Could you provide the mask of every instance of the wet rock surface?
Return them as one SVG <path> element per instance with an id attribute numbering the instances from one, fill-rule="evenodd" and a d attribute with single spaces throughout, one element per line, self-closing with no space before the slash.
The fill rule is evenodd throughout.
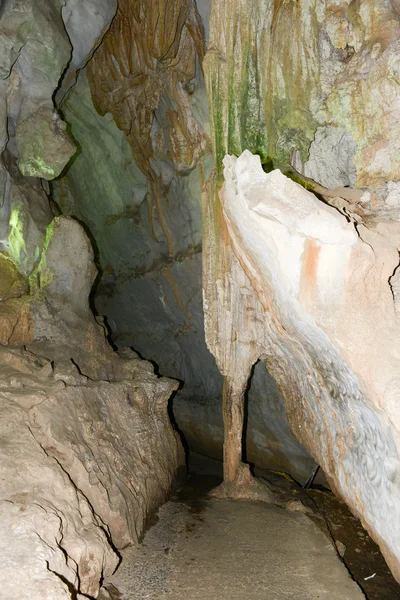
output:
<path id="1" fill-rule="evenodd" d="M 400 586 L 393 577 L 378 547 L 356 517 L 351 514 L 347 506 L 331 493 L 311 488 L 306 494 L 312 499 L 318 510 L 318 516 L 322 516 L 330 531 L 331 536 L 335 541 L 338 551 L 351 575 L 361 588 L 368 600 L 398 600 L 400 596 Z"/>

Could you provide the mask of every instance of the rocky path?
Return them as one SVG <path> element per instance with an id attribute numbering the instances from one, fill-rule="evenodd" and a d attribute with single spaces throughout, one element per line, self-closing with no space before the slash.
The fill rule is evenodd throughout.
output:
<path id="1" fill-rule="evenodd" d="M 187 502 L 172 501 L 163 506 L 158 513 L 158 522 L 149 529 L 141 547 L 126 551 L 120 568 L 109 583 L 116 587 L 109 588 L 113 597 L 123 600 L 361 600 L 364 596 L 343 565 L 326 535 L 304 514 L 290 512 L 281 508 L 256 502 L 209 499 L 195 502 L 191 497 Z"/>

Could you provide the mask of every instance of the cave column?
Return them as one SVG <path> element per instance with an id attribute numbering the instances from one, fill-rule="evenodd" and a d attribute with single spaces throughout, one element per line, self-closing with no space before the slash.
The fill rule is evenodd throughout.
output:
<path id="1" fill-rule="evenodd" d="M 243 444 L 245 443 L 244 416 L 245 395 L 251 374 L 252 367 L 258 359 L 258 355 L 244 342 L 241 346 L 236 345 L 225 354 L 229 361 L 228 372 L 224 375 L 223 394 L 224 446 L 223 456 L 224 460 L 224 482 L 214 490 L 212 495 L 221 498 L 231 498 L 257 500 L 269 502 L 276 502 L 272 491 L 253 477 L 250 471 L 249 465 L 243 462 Z"/>
<path id="2" fill-rule="evenodd" d="M 251 370 L 251 367 L 244 372 L 239 368 L 237 374 L 225 376 L 223 388 L 223 409 L 224 431 L 224 481 L 227 483 L 233 483 L 239 479 L 244 465 L 242 461 L 243 449 L 243 445 L 245 436 L 244 427 L 244 409 L 245 393 L 247 388 Z"/>

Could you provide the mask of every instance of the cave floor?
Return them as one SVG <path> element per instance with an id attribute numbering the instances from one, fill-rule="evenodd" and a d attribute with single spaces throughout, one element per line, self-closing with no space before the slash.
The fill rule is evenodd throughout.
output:
<path id="1" fill-rule="evenodd" d="M 322 600 L 360 600 L 365 597 L 358 586 L 351 578 L 325 533 L 307 515 L 256 502 L 209 499 L 204 492 L 220 482 L 217 475 L 202 475 L 198 473 L 189 484 L 175 494 L 172 500 L 163 506 L 147 532 L 141 545 L 125 551 L 121 565 L 116 574 L 105 583 L 111 598 L 123 600 Z"/>

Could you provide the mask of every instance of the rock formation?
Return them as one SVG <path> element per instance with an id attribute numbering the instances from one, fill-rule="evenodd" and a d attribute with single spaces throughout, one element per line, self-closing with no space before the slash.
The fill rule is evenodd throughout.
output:
<path id="1" fill-rule="evenodd" d="M 168 495 L 176 471 L 184 459 L 178 435 L 173 431 L 168 414 L 168 400 L 178 383 L 154 375 L 154 368 L 128 349 L 118 355 L 107 344 L 103 328 L 95 321 L 88 304 L 88 296 L 94 276 L 94 268 L 89 241 L 78 223 L 68 218 L 58 218 L 53 221 L 38 268 L 30 280 L 31 293 L 22 296 L 24 325 L 15 324 L 13 343 L 21 345 L 19 349 L 0 347 L 1 357 L 0 381 L 2 442 L 1 539 L 7 542 L 0 546 L 1 559 L 5 567 L 2 571 L 2 589 L 7 598 L 68 598 L 71 590 L 96 597 L 103 577 L 113 572 L 119 562 L 118 550 L 139 540 L 147 518 Z M 11 287 L 17 290 L 10 276 Z"/>
<path id="2" fill-rule="evenodd" d="M 98 312 L 106 317 L 116 346 L 133 346 L 144 356 L 154 360 L 162 373 L 185 382 L 174 399 L 174 416 L 192 449 L 218 457 L 222 456 L 223 428 L 221 409 L 222 379 L 205 343 L 201 275 L 201 248 L 202 242 L 201 191 L 213 164 L 208 134 L 208 107 L 201 64 L 207 40 L 210 7 L 208 2 L 179 2 L 171 4 L 140 2 L 141 10 L 133 10 L 134 1 L 119 3 L 119 12 L 104 40 L 87 67 L 79 72 L 76 83 L 60 100 L 63 113 L 81 150 L 63 176 L 52 183 L 54 197 L 64 214 L 75 216 L 87 225 L 96 243 L 102 274 L 99 278 L 94 301 Z M 315 462 L 293 436 L 287 422 L 283 401 L 264 363 L 260 362 L 255 368 L 249 395 L 247 456 L 261 466 L 287 471 L 305 482 Z M 157 43 L 147 47 L 159 14 L 165 15 L 165 25 L 158 31 Z M 172 47 L 168 31 L 178 32 Z M 116 89 L 130 91 L 116 96 Z"/>
<path id="3" fill-rule="evenodd" d="M 260 158 L 246 151 L 238 158 L 226 157 L 217 226 L 213 214 L 219 204 L 210 205 L 208 225 L 209 236 L 205 264 L 206 326 L 208 342 L 225 377 L 224 402 L 226 483 L 242 486 L 242 450 L 243 396 L 252 366 L 260 357 L 265 360 L 285 399 L 289 421 L 294 432 L 323 468 L 333 488 L 359 516 L 381 546 L 392 569 L 398 575 L 399 546 L 396 522 L 400 476 L 398 416 L 395 401 L 398 377 L 396 342 L 399 325 L 391 278 L 397 267 L 400 227 L 395 214 L 352 214 L 343 202 L 343 214 L 276 170 L 268 174 L 262 170 Z"/>
<path id="4" fill-rule="evenodd" d="M 0 525 L 1 591 L 6 600 L 97 597 L 103 578 L 112 573 L 120 562 L 119 550 L 140 540 L 148 517 L 167 498 L 177 470 L 184 460 L 180 439 L 169 421 L 168 400 L 179 383 L 154 374 L 154 367 L 128 348 L 115 353 L 106 340 L 107 332 L 102 319 L 93 315 L 89 298 L 97 274 L 91 242 L 78 221 L 59 215 L 47 182 L 59 176 L 77 149 L 54 103 L 55 96 L 62 98 L 99 44 L 115 12 L 116 3 L 45 0 L 21 3 L 12 0 L 2 3 L 0 18 L 1 94 L 0 129 L 1 162 L 0 241 L 0 446 L 1 460 Z M 90 23 L 82 23 L 82 14 Z"/>
<path id="5" fill-rule="evenodd" d="M 399 20 L 398 5 L 388 2 L 297 2 L 233 2 L 213 3 L 208 51 L 204 60 L 216 170 L 204 198 L 203 276 L 207 342 L 224 376 L 225 492 L 233 494 L 243 487 L 242 439 L 243 401 L 252 365 L 262 357 L 280 389 L 293 432 L 323 468 L 335 490 L 361 518 L 382 549 L 395 575 L 399 579 L 399 533 L 395 525 L 399 497 L 398 418 L 394 398 L 397 394 L 397 276 L 399 257 L 397 127 L 398 84 L 395 73 L 398 59 Z M 252 479 L 246 475 L 246 485 L 253 486 Z"/>
<path id="6" fill-rule="evenodd" d="M 221 455 L 224 433 L 225 481 L 221 494 L 271 496 L 253 480 L 244 459 L 261 466 L 287 471 L 303 483 L 317 461 L 334 489 L 360 517 L 380 545 L 395 575 L 400 579 L 398 515 L 399 479 L 398 351 L 400 211 L 399 139 L 399 68 L 400 6 L 398 0 L 333 1 L 249 0 L 3 0 L 0 13 L 0 377 L 3 488 L 1 494 L 1 550 L 8 598 L 61 598 L 98 595 L 102 577 L 116 568 L 119 549 L 139 539 L 147 516 L 166 496 L 182 457 L 180 443 L 168 419 L 167 402 L 178 383 L 161 377 L 129 347 L 156 363 L 161 373 L 183 382 L 174 402 L 175 416 L 192 449 L 215 456 Z"/>
<path id="7" fill-rule="evenodd" d="M 142 360 L 130 349 L 116 355 L 107 343 L 104 330 L 95 320 L 89 308 L 88 297 L 95 273 L 90 243 L 80 225 L 72 219 L 60 217 L 51 222 L 39 264 L 26 285 L 11 272 L 7 282 L 14 295 L 22 295 L 3 301 L 3 310 L 8 311 L 10 301 L 19 301 L 16 322 L 7 321 L 12 335 L 3 344 L 13 343 L 14 348 L 0 347 L 1 357 L 0 380 L 2 444 L 1 539 L 7 542 L 0 546 L 1 561 L 6 565 L 2 572 L 2 588 L 7 598 L 67 598 L 71 590 L 96 597 L 103 576 L 113 572 L 119 562 L 118 550 L 139 540 L 147 518 L 167 497 L 176 471 L 184 459 L 178 435 L 173 431 L 168 414 L 168 400 L 178 383 L 156 376 L 152 365 Z"/>
<path id="8" fill-rule="evenodd" d="M 397 161 L 398 127 L 397 66 L 400 22 L 397 3 L 384 0 L 359 2 L 337 1 L 330 3 L 315 1 L 294 3 L 286 0 L 245 2 L 238 4 L 233 0 L 214 2 L 210 22 L 210 39 L 205 65 L 214 147 L 219 169 L 226 153 L 240 155 L 245 148 L 260 155 L 263 163 L 270 168 L 271 164 L 285 166 L 296 160 L 296 168 L 326 187 L 345 185 L 370 186 L 385 181 L 397 180 L 399 166 Z M 328 162 L 327 146 L 332 157 Z"/>
<path id="9" fill-rule="evenodd" d="M 109 112 L 114 116 L 116 124 L 125 134 L 131 146 L 136 163 L 148 180 L 148 206 L 150 213 L 157 207 L 158 220 L 167 243 L 170 256 L 174 254 L 173 240 L 164 217 L 164 205 L 174 174 L 188 173 L 195 167 L 204 151 L 205 137 L 193 115 L 189 99 L 194 90 L 193 80 L 196 74 L 196 61 L 202 61 L 205 52 L 203 28 L 194 0 L 180 0 L 173 3 L 161 0 L 156 3 L 144 0 L 133 4 L 128 0 L 120 0 L 116 16 L 100 47 L 88 67 L 88 75 L 95 107 L 101 116 Z M 153 235 L 157 239 L 151 216 Z"/>
<path id="10" fill-rule="evenodd" d="M 52 363 L 22 350 L 2 349 L 1 354 L 1 477 L 3 481 L 0 500 L 1 528 L 2 592 L 5 598 L 70 598 L 70 590 L 96 597 L 103 577 L 112 574 L 119 562 L 118 551 L 140 539 L 147 517 L 167 497 L 175 470 L 181 462 L 180 443 L 170 425 L 167 409 L 168 396 L 176 386 L 175 382 L 155 377 L 151 366 L 134 356 L 121 360 L 125 378 L 118 381 L 95 381 L 81 375 L 74 363 L 67 359 Z"/>

